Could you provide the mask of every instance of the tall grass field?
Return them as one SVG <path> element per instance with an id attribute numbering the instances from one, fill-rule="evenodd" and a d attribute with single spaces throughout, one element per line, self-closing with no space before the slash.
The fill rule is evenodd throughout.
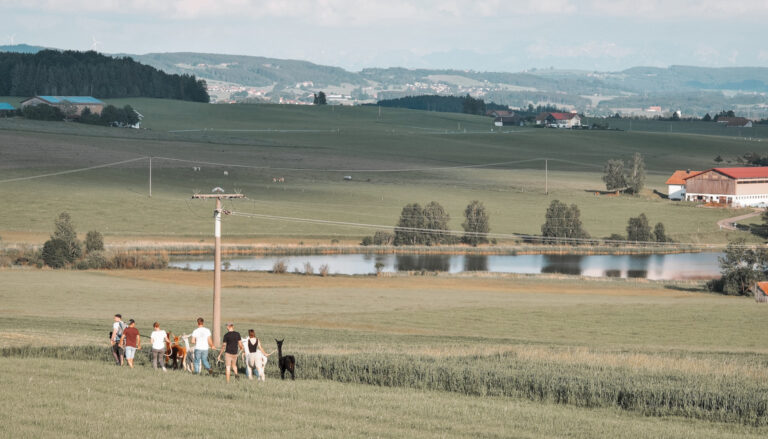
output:
<path id="1" fill-rule="evenodd" d="M 326 436 L 456 436 L 466 434 L 495 437 L 533 436 L 609 437 L 620 431 L 628 437 L 716 437 L 765 435 L 767 351 L 760 339 L 743 335 L 761 332 L 764 310 L 751 299 L 717 296 L 701 292 L 699 283 L 675 282 L 553 280 L 502 276 L 477 278 L 444 276 L 435 278 L 317 277 L 255 273 L 227 273 L 224 278 L 223 319 L 234 321 L 238 331 L 254 328 L 268 351 L 274 350 L 274 338 L 286 338 L 285 352 L 297 356 L 297 381 L 280 381 L 275 355 L 269 361 L 265 384 L 238 378 L 227 386 L 219 364 L 215 376 L 197 377 L 181 371 L 158 372 L 148 366 L 146 338 L 134 370 L 112 366 L 106 338 L 114 311 L 135 319 L 145 338 L 154 320 L 176 334 L 192 331 L 197 315 L 210 319 L 210 274 L 170 270 L 93 272 L 4 270 L 0 296 L 0 356 L 7 431 L 23 436 L 43 436 L 59 430 L 72 435 L 130 428 L 148 434 L 160 426 L 204 436 L 217 435 L 219 426 L 195 427 L 184 413 L 195 412 L 214 420 L 232 413 L 246 417 L 255 410 L 264 420 L 263 431 Z M 246 433 L 248 425 L 237 425 L 230 431 Z"/>

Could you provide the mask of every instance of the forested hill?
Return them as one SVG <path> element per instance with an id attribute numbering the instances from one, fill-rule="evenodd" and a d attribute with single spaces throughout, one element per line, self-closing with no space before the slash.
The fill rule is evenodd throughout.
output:
<path id="1" fill-rule="evenodd" d="M 23 53 L 0 52 L 0 96 L 67 95 L 86 95 L 103 98 L 142 97 L 166 98 L 202 102 L 209 102 L 209 97 L 204 80 L 198 80 L 194 75 L 182 74 L 168 74 L 153 67 L 142 64 L 126 57 L 114 58 L 91 51 L 86 52 L 70 51 L 43 50 L 33 54 Z"/>

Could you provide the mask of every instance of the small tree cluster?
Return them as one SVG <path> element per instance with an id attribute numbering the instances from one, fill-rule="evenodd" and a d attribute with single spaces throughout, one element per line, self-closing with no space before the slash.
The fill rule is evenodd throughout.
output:
<path id="1" fill-rule="evenodd" d="M 640 153 L 635 153 L 628 167 L 625 170 L 625 164 L 623 160 L 608 160 L 604 168 L 604 174 L 602 178 L 606 185 L 606 189 L 610 191 L 619 190 L 626 190 L 637 195 L 644 186 L 646 177 L 644 159 Z"/>
<path id="2" fill-rule="evenodd" d="M 590 236 L 584 229 L 580 217 L 580 211 L 576 204 L 568 205 L 558 200 L 553 200 L 545 213 L 545 223 L 541 226 L 542 236 L 549 238 L 556 238 L 579 239 L 589 238 Z"/>
<path id="3" fill-rule="evenodd" d="M 78 263 L 78 268 L 102 268 L 110 264 L 97 264 L 100 260 L 105 258 L 101 254 L 104 249 L 102 233 L 95 231 L 89 231 L 86 236 L 85 245 L 85 255 L 83 251 L 83 243 L 78 239 L 74 224 L 69 213 L 61 212 L 54 223 L 54 231 L 49 240 L 44 243 L 41 255 L 43 262 L 53 268 L 61 268 Z"/>
<path id="4" fill-rule="evenodd" d="M 724 293 L 730 295 L 750 295 L 750 289 L 756 282 L 766 280 L 768 276 L 768 250 L 757 248 L 752 248 L 745 245 L 745 240 L 739 239 L 728 244 L 723 256 L 719 258 L 722 277 L 707 284 L 710 290 Z"/>
<path id="5" fill-rule="evenodd" d="M 319 92 L 314 94 L 313 100 L 313 104 L 316 105 L 326 105 L 327 103 L 326 94 L 322 91 Z"/>
<path id="6" fill-rule="evenodd" d="M 139 117 L 135 110 L 129 104 L 122 108 L 118 108 L 112 105 L 106 105 L 100 114 L 94 114 L 88 108 L 84 108 L 79 118 L 80 122 L 89 124 L 111 126 L 133 126 L 139 122 Z"/>
<path id="7" fill-rule="evenodd" d="M 397 245 L 431 245 L 456 243 L 456 238 L 449 232 L 448 225 L 450 216 L 443 206 L 433 201 L 423 207 L 417 203 L 407 204 L 402 211 L 394 235 L 378 232 L 367 242 L 377 245 L 386 245 L 390 243 Z M 462 225 L 465 233 L 462 238 L 462 242 L 472 245 L 489 242 L 487 236 L 490 230 L 489 216 L 482 202 L 476 200 L 468 204 L 464 211 L 465 220 Z"/>
<path id="8" fill-rule="evenodd" d="M 45 104 L 40 104 L 38 105 L 28 105 L 22 108 L 22 112 L 23 116 L 28 119 L 50 121 L 62 121 L 65 117 L 64 113 L 57 107 Z"/>
<path id="9" fill-rule="evenodd" d="M 631 217 L 628 222 L 627 231 L 627 240 L 639 242 L 673 242 L 666 234 L 664 225 L 660 222 L 657 223 L 652 230 L 645 214 L 643 213 L 636 217 Z"/>

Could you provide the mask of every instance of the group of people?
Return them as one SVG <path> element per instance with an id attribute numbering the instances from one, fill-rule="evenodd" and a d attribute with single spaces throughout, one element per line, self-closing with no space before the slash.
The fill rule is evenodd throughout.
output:
<path id="1" fill-rule="evenodd" d="M 223 338 L 222 347 L 217 358 L 220 362 L 223 353 L 225 357 L 225 373 L 227 382 L 230 382 L 230 370 L 238 376 L 237 359 L 240 351 L 244 352 L 246 357 L 246 369 L 248 378 L 253 379 L 252 369 L 264 369 L 257 366 L 258 357 L 266 358 L 270 355 L 265 352 L 253 329 L 248 330 L 248 339 L 242 338 L 239 332 L 235 331 L 233 323 L 227 323 L 227 332 Z M 121 366 L 126 362 L 133 369 L 136 352 L 141 349 L 141 336 L 136 326 L 134 319 L 130 319 L 127 324 L 123 322 L 121 314 L 115 314 L 110 339 L 111 349 L 116 365 Z M 191 333 L 191 340 L 193 348 L 194 371 L 197 375 L 204 369 L 212 374 L 212 369 L 208 358 L 209 350 L 219 350 L 213 341 L 211 331 L 204 326 L 204 320 L 201 316 L 197 321 L 197 328 Z M 151 354 L 151 363 L 154 368 L 166 371 L 165 362 L 171 341 L 168 333 L 160 328 L 159 322 L 154 322 L 150 340 L 152 345 Z"/>

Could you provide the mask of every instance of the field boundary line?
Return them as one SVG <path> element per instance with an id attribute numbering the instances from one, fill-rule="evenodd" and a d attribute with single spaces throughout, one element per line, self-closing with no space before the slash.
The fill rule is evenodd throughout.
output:
<path id="1" fill-rule="evenodd" d="M 109 163 L 88 167 L 50 173 L 24 177 L 20 177 L 8 179 L 0 180 L 0 183 L 4 183 L 34 179 L 76 173 L 90 170 L 115 166 L 122 164 L 134 162 L 150 158 L 147 156 L 142 156 L 142 157 Z"/>

